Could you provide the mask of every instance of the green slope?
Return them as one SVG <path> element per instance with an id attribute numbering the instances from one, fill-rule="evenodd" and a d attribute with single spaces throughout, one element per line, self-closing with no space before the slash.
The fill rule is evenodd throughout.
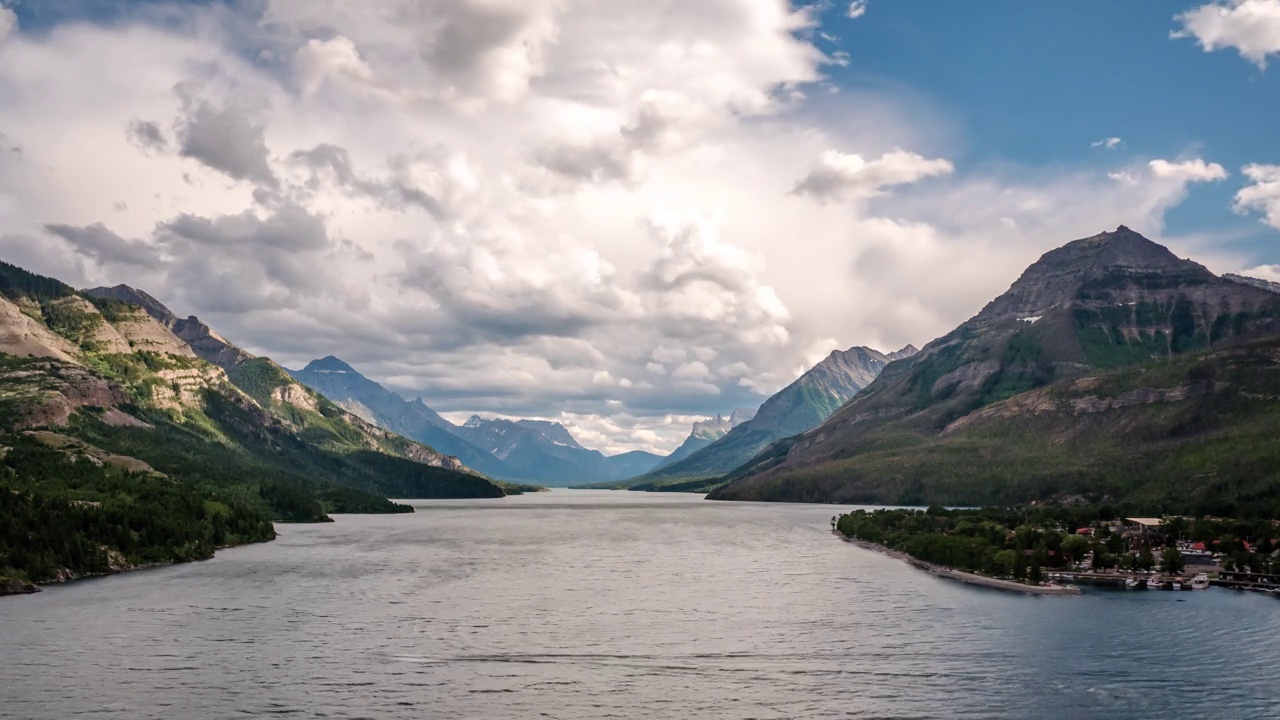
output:
<path id="1" fill-rule="evenodd" d="M 252 359 L 233 369 L 233 376 L 194 355 L 191 348 L 139 308 L 113 299 L 87 299 L 57 281 L 0 263 L 0 449 L 0 595 L 32 583 L 125 569 L 141 564 L 208 558 L 216 547 L 274 538 L 271 521 L 316 522 L 338 512 L 409 512 L 413 509 L 385 498 L 502 497 L 505 490 L 430 449 L 369 425 L 299 385 L 267 358 Z"/>
<path id="2" fill-rule="evenodd" d="M 746 469 L 736 474 L 742 480 L 720 492 L 763 500 L 942 505 L 1014 504 L 1039 500 L 1065 502 L 1121 500 L 1174 513 L 1234 515 L 1240 505 L 1280 509 L 1280 398 L 1280 338 L 1270 338 L 1227 349 L 1204 352 L 1074 380 L 1064 381 L 991 404 L 934 434 L 904 422 L 888 423 L 851 439 L 833 452 L 837 459 L 754 484 Z M 777 458 L 787 454 L 788 442 L 769 449 Z"/>

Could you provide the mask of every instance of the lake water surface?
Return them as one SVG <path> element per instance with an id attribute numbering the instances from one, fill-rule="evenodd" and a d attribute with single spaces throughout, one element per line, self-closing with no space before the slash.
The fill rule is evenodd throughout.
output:
<path id="1" fill-rule="evenodd" d="M 708 502 L 694 496 L 564 490 L 496 500 L 415 502 L 417 513 L 397 516 L 340 516 L 333 525 L 281 525 L 274 543 L 223 550 L 213 560 L 51 587 L 38 595 L 0 599 L 0 718 L 242 718 L 263 716 L 345 718 L 909 718 L 1280 717 L 1280 599 L 1215 589 L 1196 593 L 1091 591 L 1074 598 L 1031 598 L 954 584 L 838 540 L 828 532 L 832 506 Z"/>

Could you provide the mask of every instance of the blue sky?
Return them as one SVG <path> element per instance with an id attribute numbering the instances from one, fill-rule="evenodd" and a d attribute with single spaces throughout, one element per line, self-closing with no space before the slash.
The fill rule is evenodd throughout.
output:
<path id="1" fill-rule="evenodd" d="M 824 29 L 838 39 L 827 44 L 850 54 L 849 66 L 830 70 L 833 81 L 844 87 L 892 87 L 922 97 L 959 128 L 961 165 L 1011 162 L 1026 166 L 1112 166 L 1125 157 L 1171 157 L 1184 153 L 1222 164 L 1233 175 L 1228 181 L 1198 188 L 1186 202 L 1170 211 L 1166 221 L 1171 234 L 1214 233 L 1256 255 L 1260 263 L 1280 261 L 1280 232 L 1260 224 L 1256 215 L 1241 216 L 1229 211 L 1232 196 L 1244 184 L 1238 169 L 1248 163 L 1280 164 L 1280 72 L 1263 70 L 1231 50 L 1207 53 L 1192 39 L 1170 37 L 1180 26 L 1174 17 L 1203 2 L 1116 2 L 1112 0 L 964 3 L 945 0 L 884 0 L 868 3 L 866 15 L 850 20 L 839 6 L 824 14 Z M 1089 146 L 1095 141 L 1116 136 L 1124 141 L 1114 149 Z"/>

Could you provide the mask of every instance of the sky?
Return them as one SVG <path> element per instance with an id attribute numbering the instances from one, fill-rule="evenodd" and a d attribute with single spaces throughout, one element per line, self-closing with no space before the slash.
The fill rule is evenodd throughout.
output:
<path id="1" fill-rule="evenodd" d="M 457 420 L 472 414 L 559 420 L 586 446 L 611 452 L 675 449 L 696 419 L 757 404 L 837 348 L 922 346 L 971 316 L 1049 248 L 1125 224 L 1211 269 L 1280 278 L 1280 0 L 1037 3 L 922 0 L 792 3 L 775 0 L 386 0 L 230 0 L 223 2 L 0 0 L 0 258 L 83 287 L 122 283 L 145 289 L 182 315 L 195 314 L 241 346 L 293 368 L 328 354 Z"/>

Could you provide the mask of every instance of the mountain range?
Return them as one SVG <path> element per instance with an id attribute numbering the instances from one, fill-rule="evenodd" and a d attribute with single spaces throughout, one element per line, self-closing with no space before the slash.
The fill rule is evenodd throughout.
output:
<path id="1" fill-rule="evenodd" d="M 0 274 L 0 375 L 4 428 L 14 433 L 34 429 L 66 435 L 100 450 L 130 456 L 159 472 L 187 473 L 187 461 L 207 453 L 210 466 L 235 465 L 237 460 L 269 466 L 282 473 L 276 478 L 314 490 L 336 485 L 379 495 L 431 498 L 445 485 L 457 484 L 463 494 L 502 494 L 493 484 L 469 472 L 458 460 L 382 429 L 344 411 L 293 380 L 268 358 L 251 356 L 193 317 L 180 319 L 150 295 L 125 286 L 77 291 L 62 283 L 6 264 Z M 172 435 L 183 434 L 187 459 L 165 458 Z M 294 468 L 280 465 L 280 459 L 288 456 L 299 462 Z"/>
<path id="2" fill-rule="evenodd" d="M 611 456 L 583 447 L 563 425 L 551 421 L 490 419 L 474 416 L 461 425 L 455 425 L 435 412 L 419 398 L 411 401 L 369 379 L 341 360 L 331 356 L 313 361 L 302 369 L 289 371 L 292 376 L 340 406 L 372 423 L 456 457 L 465 465 L 493 478 L 557 486 L 615 480 L 640 474 L 654 467 L 662 458 L 652 453 L 637 451 Z"/>
<path id="3" fill-rule="evenodd" d="M 887 355 L 868 347 L 854 347 L 844 351 L 835 351 L 786 387 L 766 400 L 754 415 L 734 423 L 717 439 L 632 481 L 628 486 L 637 490 L 665 490 L 702 491 L 710 484 L 717 484 L 720 477 L 747 461 L 774 441 L 803 432 L 819 424 L 876 378 L 883 368 L 896 359 L 905 359 L 915 354 L 916 348 L 910 345 Z"/>
<path id="4" fill-rule="evenodd" d="M 192 316 L 182 320 L 147 293 L 124 286 L 78 291 L 59 281 L 0 262 L 0 496 L 8 499 L 0 505 L 0 594 L 47 580 L 118 571 L 135 565 L 207 558 L 218 547 L 274 538 L 272 521 L 309 522 L 329 520 L 328 513 L 411 512 L 386 498 L 500 498 L 510 490 L 474 473 L 455 458 L 366 422 L 297 382 L 268 358 L 248 354 Z"/>
<path id="5" fill-rule="evenodd" d="M 732 429 L 753 418 L 756 411 L 752 409 L 736 409 L 727 418 L 720 414 L 706 420 L 693 422 L 690 434 L 674 452 L 662 459 L 653 469 L 654 471 L 676 463 L 719 440 L 729 433 Z"/>
<path id="6" fill-rule="evenodd" d="M 775 443 L 727 476 L 728 482 L 709 496 L 716 499 L 922 504 L 966 504 L 1125 499 L 1203 511 L 1252 500 L 1274 502 L 1280 492 L 1280 451 L 1273 439 L 1280 389 L 1280 296 L 1266 284 L 1218 276 L 1123 226 L 1114 231 L 1074 241 L 1041 256 L 1009 289 L 956 329 L 931 343 L 910 360 L 889 365 L 873 383 L 816 428 Z"/>

